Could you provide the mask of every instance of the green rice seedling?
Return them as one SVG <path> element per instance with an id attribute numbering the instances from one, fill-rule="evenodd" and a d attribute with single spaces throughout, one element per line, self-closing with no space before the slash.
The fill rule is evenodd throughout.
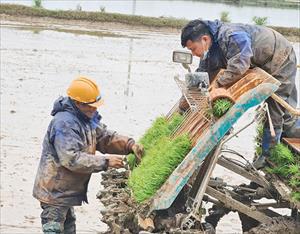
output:
<path id="1" fill-rule="evenodd" d="M 214 116 L 219 118 L 220 117 L 224 115 L 233 105 L 233 104 L 229 99 L 225 98 L 221 98 L 214 101 L 212 111 Z"/>
<path id="2" fill-rule="evenodd" d="M 289 167 L 289 174 L 291 175 L 295 175 L 300 172 L 300 165 L 298 164 L 291 164 Z"/>
<path id="3" fill-rule="evenodd" d="M 174 132 L 177 128 L 183 121 L 183 116 L 177 113 L 175 114 L 174 114 L 168 124 L 168 128 L 170 132 L 170 133 Z"/>
<path id="4" fill-rule="evenodd" d="M 295 191 L 297 192 L 292 192 L 292 196 L 291 194 L 292 197 L 292 200 L 296 201 L 300 201 L 300 191 Z"/>
<path id="5" fill-rule="evenodd" d="M 254 16 L 252 19 L 253 22 L 257 25 L 266 25 L 268 20 L 268 17 L 260 17 Z"/>
<path id="6" fill-rule="evenodd" d="M 293 154 L 291 150 L 285 144 L 281 143 L 276 145 L 270 151 L 270 159 L 276 166 L 266 168 L 266 172 L 270 174 L 275 174 L 281 177 L 292 189 L 292 199 L 296 201 L 300 201 L 300 158 L 298 154 Z M 256 143 L 256 154 L 261 156 L 262 150 L 261 143 L 262 139 L 263 129 L 263 124 L 259 124 L 256 129 L 257 135 L 255 139 Z"/>
<path id="7" fill-rule="evenodd" d="M 43 7 L 42 6 L 42 0 L 33 0 L 34 7 L 39 8 Z"/>
<path id="8" fill-rule="evenodd" d="M 300 177 L 298 176 L 292 176 L 290 180 L 289 181 L 289 185 L 294 188 L 299 188 L 300 190 Z"/>
<path id="9" fill-rule="evenodd" d="M 175 131 L 177 127 L 181 124 L 183 120 L 183 116 L 179 114 L 175 113 L 169 121 L 164 117 L 158 117 L 154 122 L 152 125 L 146 132 L 139 141 L 140 144 L 142 144 L 145 150 L 145 156 L 146 156 L 149 149 L 157 144 L 158 141 L 163 137 L 168 136 L 173 132 Z M 127 161 L 130 168 L 131 169 L 133 169 L 136 164 L 136 160 L 134 155 L 132 154 L 131 154 L 127 156 Z"/>
<path id="10" fill-rule="evenodd" d="M 255 154 L 258 156 L 262 155 L 262 147 L 258 145 L 255 147 Z"/>
<path id="11" fill-rule="evenodd" d="M 143 146 L 146 153 L 152 146 L 153 145 L 155 145 L 159 139 L 163 136 L 167 136 L 169 134 L 169 130 L 167 121 L 165 117 L 158 117 L 153 123 L 152 125 L 146 132 L 139 141 Z M 135 167 L 136 161 L 135 156 L 132 154 L 131 154 L 127 156 L 127 160 L 130 168 L 133 169 L 134 165 Z"/>
<path id="12" fill-rule="evenodd" d="M 126 158 L 126 160 L 131 171 L 135 166 L 136 164 L 136 159 L 134 154 L 129 154 Z"/>
<path id="13" fill-rule="evenodd" d="M 178 165 L 184 158 L 189 151 L 191 147 L 191 143 L 187 135 L 183 135 L 171 140 L 169 137 L 163 137 L 159 140 L 155 146 L 150 149 L 144 157 L 140 165 L 137 166 L 132 172 L 130 176 L 128 181 L 128 185 L 131 189 L 134 197 L 136 201 L 140 203 L 153 196 Z"/>
<path id="14" fill-rule="evenodd" d="M 270 159 L 275 163 L 278 165 L 285 165 L 290 163 L 294 163 L 295 160 L 293 154 L 289 148 L 285 145 L 281 143 L 275 145 L 274 148 L 271 149 L 270 154 Z"/>
<path id="15" fill-rule="evenodd" d="M 289 165 L 284 165 L 280 166 L 276 166 L 272 168 L 268 168 L 266 169 L 268 173 L 272 174 L 276 174 L 282 177 L 287 177 L 289 174 Z"/>
<path id="16" fill-rule="evenodd" d="M 144 146 L 145 150 L 149 149 L 157 143 L 161 137 L 170 135 L 170 134 L 180 123 L 183 119 L 182 115 L 177 114 L 172 117 L 172 118 L 168 123 L 167 119 L 164 117 L 160 117 L 156 119 L 152 126 L 146 132 L 140 140 L 139 142 Z"/>
<path id="17" fill-rule="evenodd" d="M 105 7 L 106 6 L 100 6 L 100 11 L 101 13 L 105 13 L 106 12 Z"/>
<path id="18" fill-rule="evenodd" d="M 230 22 L 231 21 L 229 17 L 229 12 L 225 11 L 222 11 L 220 14 L 220 19 L 221 21 L 227 23 L 225 22 Z"/>

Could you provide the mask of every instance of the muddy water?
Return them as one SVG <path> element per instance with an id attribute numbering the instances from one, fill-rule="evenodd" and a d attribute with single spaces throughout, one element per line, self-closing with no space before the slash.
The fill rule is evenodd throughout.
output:
<path id="1" fill-rule="evenodd" d="M 92 77 L 99 83 L 106 103 L 100 110 L 104 121 L 110 128 L 127 135 L 138 138 L 158 115 L 165 114 L 181 95 L 172 77 L 177 73 L 182 73 L 183 69 L 179 65 L 171 63 L 171 51 L 180 47 L 178 35 L 140 32 L 133 31 L 124 33 L 114 32 L 118 36 L 105 34 L 95 36 L 28 28 L 15 28 L 4 26 L 1 29 L 1 179 L 1 233 L 40 233 L 40 213 L 39 202 L 31 196 L 34 179 L 40 156 L 42 140 L 51 117 L 49 114 L 54 100 L 60 95 L 65 95 L 65 90 L 70 81 L 79 74 Z M 100 188 L 100 174 L 94 174 L 90 183 L 88 195 L 90 204 L 76 208 L 78 233 L 95 233 L 106 229 L 106 225 L 99 221 L 101 204 L 95 198 L 97 192 Z M 233 141 L 230 145 L 246 154 L 250 160 L 253 152 L 251 141 L 254 133 L 253 126 L 241 136 Z M 236 214 L 232 213 L 222 219 L 217 233 L 241 233 L 240 223 Z M 241 183 L 242 179 L 232 175 L 222 168 L 217 168 L 216 175 L 234 183 Z M 253 112 L 248 112 L 240 122 L 240 125 L 248 121 Z M 299 53 L 299 43 L 296 48 Z"/>

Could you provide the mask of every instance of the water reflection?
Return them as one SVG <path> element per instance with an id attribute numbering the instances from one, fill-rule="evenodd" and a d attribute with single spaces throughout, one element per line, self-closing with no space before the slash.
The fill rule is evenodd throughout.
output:
<path id="1" fill-rule="evenodd" d="M 268 24 L 276 26 L 296 27 L 300 27 L 300 13 L 299 9 L 284 9 L 267 7 L 249 6 L 243 6 L 243 7 L 218 3 L 182 0 L 178 1 L 167 0 L 161 1 L 156 1 L 138 0 L 136 3 L 135 15 L 139 15 L 161 17 L 159 16 L 193 19 L 199 18 L 212 20 L 220 17 L 221 12 L 226 11 L 228 12 L 232 22 L 238 23 L 253 23 L 251 19 L 255 16 L 262 17 L 268 17 Z M 43 0 L 42 3 L 44 8 L 54 10 L 58 9 L 67 10 L 76 10 L 79 5 L 81 9 L 85 11 L 100 11 L 104 8 L 106 12 L 112 12 L 128 14 L 132 14 L 132 5 L 135 0 L 127 1 L 116 0 L 112 1 L 87 1 L 79 0 L 67 1 L 59 0 L 55 1 L 51 0 Z M 33 1 L 12 0 L 1 0 L 2 3 L 16 3 L 31 6 Z"/>
<path id="2" fill-rule="evenodd" d="M 0 27 L 7 28 L 14 28 L 18 30 L 32 31 L 33 33 L 38 34 L 43 31 L 54 31 L 59 32 L 68 33 L 76 35 L 84 35 L 100 37 L 104 37 L 121 38 L 129 38 L 133 39 L 134 38 L 138 39 L 139 37 L 132 36 L 123 34 L 118 34 L 118 33 L 101 30 L 96 31 L 86 30 L 77 29 L 63 28 L 53 28 L 41 26 L 20 25 L 14 25 L 2 23 Z"/>

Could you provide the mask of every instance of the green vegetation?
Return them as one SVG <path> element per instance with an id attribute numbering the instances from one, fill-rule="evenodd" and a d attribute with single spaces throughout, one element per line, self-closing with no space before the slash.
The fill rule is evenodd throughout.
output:
<path id="1" fill-rule="evenodd" d="M 170 136 L 171 133 L 175 131 L 175 130 L 180 124 L 183 120 L 183 117 L 179 114 L 175 114 L 169 122 L 167 120 L 165 117 L 160 117 L 156 119 L 152 125 L 146 132 L 139 141 L 140 144 L 142 144 L 147 156 L 147 152 L 159 142 L 162 137 Z M 135 156 L 131 154 L 127 156 L 127 160 L 129 165 L 131 169 L 133 169 L 136 163 Z"/>
<path id="2" fill-rule="evenodd" d="M 292 195 L 292 199 L 295 201 L 300 201 L 300 192 L 293 192 Z"/>
<path id="3" fill-rule="evenodd" d="M 150 27 L 165 28 L 174 28 L 180 30 L 186 23 L 187 25 L 188 20 L 184 19 L 169 18 L 163 17 L 158 18 L 154 17 L 149 17 L 129 15 L 113 13 L 101 12 L 70 11 L 54 10 L 48 10 L 43 8 L 29 7 L 20 5 L 12 4 L 0 4 L 0 14 L 3 14 L 15 16 L 42 17 L 47 17 L 66 20 L 81 20 L 93 22 L 109 22 L 140 26 Z M 289 40 L 296 41 L 300 41 L 300 28 L 292 28 L 280 27 L 268 26 L 271 28 L 292 39 Z"/>
<path id="4" fill-rule="evenodd" d="M 277 166 L 270 168 L 268 168 L 266 169 L 268 173 L 272 174 L 276 174 L 281 176 L 283 177 L 287 177 L 289 174 L 288 169 L 289 171 L 289 166 L 287 165 L 279 165 L 281 166 Z"/>
<path id="5" fill-rule="evenodd" d="M 213 106 L 213 107 L 212 111 L 214 116 L 219 118 L 220 117 L 224 115 L 233 105 L 233 104 L 229 99 L 225 98 L 221 98 L 214 101 Z"/>
<path id="6" fill-rule="evenodd" d="M 252 19 L 253 22 L 257 25 L 266 25 L 267 23 L 267 21 L 268 17 L 260 17 L 254 16 Z"/>
<path id="7" fill-rule="evenodd" d="M 84 20 L 94 22 L 108 22 L 121 23 L 131 25 L 138 25 L 152 27 L 161 27 L 182 28 L 188 21 L 184 19 L 168 18 L 162 17 L 158 18 L 154 17 L 148 17 L 132 15 L 128 15 L 115 13 L 97 12 L 75 11 L 49 10 L 42 8 L 36 8 L 24 6 L 13 4 L 1 4 L 0 12 L 1 14 L 36 17 L 50 17 L 59 19 L 72 20 Z"/>
<path id="8" fill-rule="evenodd" d="M 296 201 L 300 201 L 300 156 L 296 154 L 293 154 L 291 150 L 284 144 L 280 143 L 275 146 L 270 152 L 270 159 L 275 165 L 274 167 L 266 169 L 268 173 L 275 174 L 279 176 L 289 184 L 293 190 L 292 195 L 292 199 Z"/>
<path id="9" fill-rule="evenodd" d="M 300 186 L 300 179 L 299 166 L 298 168 L 298 172 L 293 174 L 292 174 L 291 178 L 289 182 L 289 185 L 295 188 L 299 188 Z"/>
<path id="10" fill-rule="evenodd" d="M 151 127 L 146 132 L 139 142 L 144 145 L 145 150 L 145 154 L 141 162 L 138 166 L 134 167 L 128 181 L 128 186 L 130 187 L 137 202 L 142 202 L 151 197 L 152 197 L 178 165 L 184 158 L 191 148 L 191 143 L 188 136 L 184 135 L 171 139 L 170 135 L 179 125 L 183 121 L 183 117 L 179 115 L 175 115 L 169 122 L 163 117 L 157 118 Z M 134 156 L 130 155 L 128 160 L 132 167 L 133 165 Z"/>
<path id="11" fill-rule="evenodd" d="M 42 8 L 42 0 L 33 0 L 33 3 L 34 7 L 38 8 Z"/>
<path id="12" fill-rule="evenodd" d="M 300 165 L 298 164 L 293 164 L 289 166 L 289 173 L 292 175 L 297 175 L 298 172 L 299 174 L 300 170 Z"/>
<path id="13" fill-rule="evenodd" d="M 279 164 L 287 164 L 294 163 L 295 160 L 294 157 L 293 153 L 291 151 L 286 145 L 282 144 L 278 144 L 271 150 L 270 154 L 270 158 L 274 163 Z"/>
<path id="14" fill-rule="evenodd" d="M 223 22 L 231 22 L 230 18 L 229 17 L 229 12 L 225 11 L 222 11 L 220 16 L 220 20 Z"/>
<path id="15" fill-rule="evenodd" d="M 100 12 L 104 13 L 106 11 L 104 6 L 100 6 Z"/>
<path id="16" fill-rule="evenodd" d="M 267 7 L 286 8 L 293 8 L 298 9 L 300 4 L 296 1 L 282 0 L 215 0 L 214 3 L 222 3 L 230 5 L 241 6 L 258 6 Z M 199 0 L 197 1 L 206 2 L 211 2 L 211 0 Z"/>
<path id="17" fill-rule="evenodd" d="M 275 174 L 279 176 L 283 180 L 292 188 L 292 199 L 296 201 L 300 201 L 300 155 L 292 152 L 287 145 L 281 143 L 274 146 L 270 151 L 270 155 L 269 160 L 272 162 L 272 166 L 266 168 L 266 172 L 271 174 Z M 256 131 L 257 133 L 255 140 L 256 144 L 256 155 L 259 156 L 262 154 L 262 149 L 261 145 L 263 133 L 263 122 L 257 125 Z"/>

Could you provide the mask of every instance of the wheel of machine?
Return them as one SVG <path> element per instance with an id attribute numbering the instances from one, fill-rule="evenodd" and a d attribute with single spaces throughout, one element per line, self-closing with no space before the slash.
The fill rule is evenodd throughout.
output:
<path id="1" fill-rule="evenodd" d="M 269 234 L 271 233 L 274 234 L 283 234 L 281 233 L 288 234 L 300 234 L 300 223 L 289 217 L 274 217 L 270 223 L 267 223 L 261 224 L 251 229 L 243 234 Z"/>

